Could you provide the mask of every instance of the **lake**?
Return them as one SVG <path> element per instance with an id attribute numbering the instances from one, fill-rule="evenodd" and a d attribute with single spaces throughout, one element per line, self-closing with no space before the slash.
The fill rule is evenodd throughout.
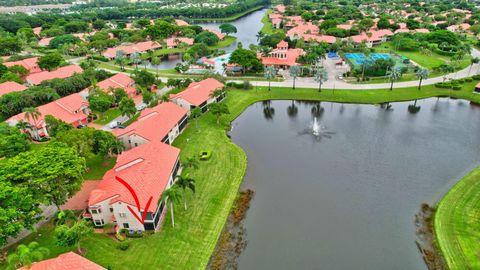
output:
<path id="1" fill-rule="evenodd" d="M 380 106 L 330 103 L 278 101 L 253 104 L 232 123 L 232 140 L 244 149 L 248 157 L 248 169 L 242 188 L 253 188 L 255 192 L 245 223 L 248 244 L 239 259 L 239 269 L 353 269 L 384 270 L 427 269 L 415 244 L 415 230 L 414 219 L 424 202 L 433 204 L 458 180 L 480 164 L 480 109 L 463 100 L 438 99 L 434 98 L 418 101 L 419 112 L 413 114 L 407 109 L 413 102 L 392 103 L 390 110 Z M 320 127 L 318 137 L 311 134 L 315 114 Z"/>

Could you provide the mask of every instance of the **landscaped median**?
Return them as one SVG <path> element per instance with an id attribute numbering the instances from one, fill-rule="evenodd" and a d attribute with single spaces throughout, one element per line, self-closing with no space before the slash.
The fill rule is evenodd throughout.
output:
<path id="1" fill-rule="evenodd" d="M 462 90 L 455 91 L 436 88 L 432 85 L 426 86 L 420 91 L 415 87 L 402 89 L 386 90 L 325 90 L 320 93 L 315 89 L 272 88 L 269 92 L 265 86 L 249 90 L 229 90 L 225 101 L 231 113 L 221 118 L 221 124 L 217 124 L 216 118 L 209 112 L 198 119 L 198 128 L 192 123 L 175 141 L 173 145 L 181 149 L 182 159 L 197 155 L 202 151 L 211 151 L 211 159 L 200 162 L 198 169 L 192 170 L 185 168 L 196 181 L 196 194 L 188 194 L 189 209 L 185 212 L 179 203 L 175 208 L 175 229 L 170 224 L 170 215 L 166 216 L 161 232 L 142 238 L 129 239 L 130 247 L 125 251 L 116 248 L 119 242 L 103 234 L 94 234 L 81 243 L 86 252 L 85 257 L 110 269 L 205 269 L 237 195 L 246 170 L 247 158 L 242 149 L 231 142 L 226 135 L 229 124 L 249 106 L 258 101 L 273 99 L 287 99 L 310 100 L 373 104 L 378 103 L 409 100 L 439 96 L 451 96 L 480 102 L 480 96 L 471 93 L 475 82 L 464 84 Z M 49 257 L 54 257 L 68 250 L 56 246 L 52 226 L 47 224 L 36 233 L 27 238 L 24 242 L 35 240 L 50 249 Z"/>
<path id="2" fill-rule="evenodd" d="M 479 261 L 480 248 L 480 166 L 458 182 L 444 197 L 439 203 L 435 214 L 434 225 L 438 247 L 440 249 L 449 268 L 453 270 L 474 269 L 480 269 L 480 259 Z"/>

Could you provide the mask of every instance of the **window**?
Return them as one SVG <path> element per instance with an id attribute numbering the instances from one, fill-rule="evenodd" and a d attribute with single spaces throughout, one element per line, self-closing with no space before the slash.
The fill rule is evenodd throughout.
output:
<path id="1" fill-rule="evenodd" d="M 123 226 L 125 229 L 129 229 L 129 224 L 127 223 L 123 223 Z"/>
<path id="2" fill-rule="evenodd" d="M 135 145 L 136 148 L 138 145 L 138 143 L 133 144 Z"/>
<path id="3" fill-rule="evenodd" d="M 119 213 L 119 217 L 125 218 L 126 216 L 126 214 L 124 213 Z"/>
<path id="4" fill-rule="evenodd" d="M 112 207 L 111 209 L 110 207 L 110 211 L 112 214 L 114 209 Z"/>
<path id="5" fill-rule="evenodd" d="M 104 220 L 102 219 L 100 220 L 94 220 L 94 222 L 96 226 L 100 226 L 104 224 Z"/>
<path id="6" fill-rule="evenodd" d="M 101 213 L 101 209 L 100 208 L 98 209 L 90 209 L 90 212 L 93 214 L 100 214 Z"/>

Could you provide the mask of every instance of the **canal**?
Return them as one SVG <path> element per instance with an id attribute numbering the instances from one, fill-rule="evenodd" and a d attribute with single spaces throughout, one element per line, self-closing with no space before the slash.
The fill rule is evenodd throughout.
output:
<path id="1" fill-rule="evenodd" d="M 254 104 L 233 122 L 232 140 L 244 149 L 248 157 L 248 168 L 243 187 L 255 189 L 255 195 L 245 221 L 247 246 L 239 259 L 239 269 L 327 269 L 332 270 L 357 269 L 384 270 L 427 269 L 415 244 L 416 237 L 414 219 L 422 203 L 434 203 L 457 181 L 480 163 L 480 124 L 480 109 L 470 105 L 468 101 L 433 98 L 419 101 L 414 108 L 412 102 L 393 103 L 389 106 L 380 106 L 332 103 L 277 101 Z"/>

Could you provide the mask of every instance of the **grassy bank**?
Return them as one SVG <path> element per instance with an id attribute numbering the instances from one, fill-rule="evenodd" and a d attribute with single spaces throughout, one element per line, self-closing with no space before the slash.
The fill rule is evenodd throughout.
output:
<path id="1" fill-rule="evenodd" d="M 442 253 L 449 268 L 453 270 L 472 269 L 480 269 L 480 262 L 479 258 L 480 246 L 479 238 L 480 234 L 480 166 L 458 182 L 444 197 L 439 203 L 436 212 L 434 222 L 434 226 L 438 245 Z"/>
<path id="2" fill-rule="evenodd" d="M 193 23 L 193 24 L 197 23 L 210 22 L 230 22 L 236 20 L 253 12 L 261 9 L 265 7 L 263 5 L 259 5 L 259 6 L 254 7 L 245 11 L 228 17 L 222 18 L 199 18 L 187 19 L 188 21 Z"/>
<path id="3" fill-rule="evenodd" d="M 267 35 L 271 35 L 277 33 L 277 32 L 281 32 L 284 30 L 279 29 L 275 29 L 272 24 L 269 18 L 269 16 L 272 12 L 272 10 L 268 10 L 265 14 L 261 21 L 263 24 L 263 28 L 262 26 L 261 32 Z"/>
<path id="4" fill-rule="evenodd" d="M 320 93 L 313 89 L 272 88 L 269 92 L 265 86 L 250 90 L 229 90 L 226 101 L 231 113 L 221 118 L 221 124 L 217 124 L 215 117 L 208 112 L 198 120 L 198 130 L 194 123 L 190 123 L 186 130 L 175 140 L 174 145 L 182 150 L 182 159 L 197 154 L 203 150 L 212 150 L 211 160 L 200 162 L 199 168 L 195 170 L 185 169 L 196 182 L 196 194 L 188 196 L 189 210 L 184 212 L 179 203 L 176 207 L 175 228 L 170 226 L 170 216 L 167 215 L 161 232 L 145 238 L 128 240 L 132 244 L 126 252 L 116 248 L 117 241 L 100 234 L 92 235 L 81 244 L 86 250 L 85 257 L 111 269 L 205 269 L 237 194 L 247 166 L 247 158 L 242 149 L 232 143 L 224 133 L 231 122 L 249 106 L 255 102 L 271 99 L 286 99 L 315 100 L 372 104 L 390 101 L 400 101 L 448 95 L 480 102 L 480 97 L 471 93 L 474 83 L 464 85 L 463 90 L 453 91 L 438 89 L 432 86 L 425 86 L 421 92 L 414 88 L 387 90 L 325 90 Z M 45 226 L 26 240 L 35 240 L 50 248 L 50 258 L 66 251 L 67 249 L 56 247 L 51 227 Z"/>

